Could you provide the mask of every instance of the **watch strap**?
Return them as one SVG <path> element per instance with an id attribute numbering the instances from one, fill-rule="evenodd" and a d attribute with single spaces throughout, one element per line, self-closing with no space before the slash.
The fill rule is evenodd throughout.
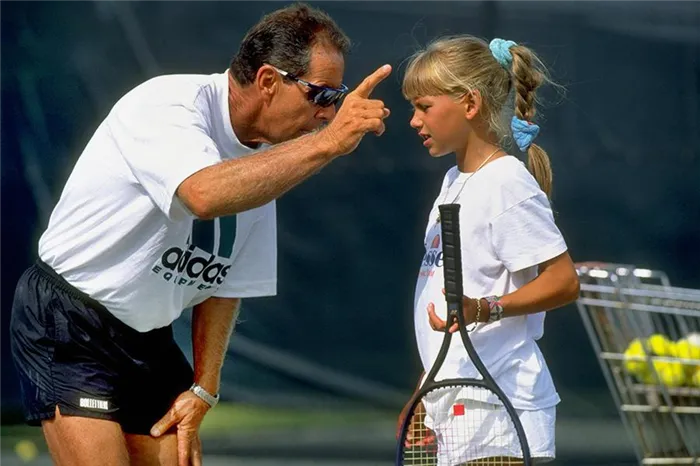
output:
<path id="1" fill-rule="evenodd" d="M 189 390 L 191 391 L 198 397 L 207 403 L 212 408 L 218 403 L 219 399 L 219 394 L 213 395 L 208 392 L 201 386 L 195 383 L 193 383 Z"/>
<path id="2" fill-rule="evenodd" d="M 489 308 L 489 318 L 487 322 L 490 323 L 498 321 L 503 317 L 503 312 L 504 312 L 502 304 L 500 301 L 502 296 L 489 296 L 484 298 L 488 302 Z"/>

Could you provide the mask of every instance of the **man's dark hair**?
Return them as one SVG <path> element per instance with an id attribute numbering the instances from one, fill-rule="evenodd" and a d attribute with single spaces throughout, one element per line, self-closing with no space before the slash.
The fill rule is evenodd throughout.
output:
<path id="1" fill-rule="evenodd" d="M 245 35 L 238 52 L 231 61 L 230 70 L 234 78 L 242 85 L 247 85 L 253 82 L 260 67 L 267 63 L 297 76 L 304 76 L 309 70 L 311 47 L 318 43 L 324 43 L 345 55 L 349 52 L 350 40 L 334 21 L 326 13 L 302 3 L 297 3 L 266 15 Z"/>

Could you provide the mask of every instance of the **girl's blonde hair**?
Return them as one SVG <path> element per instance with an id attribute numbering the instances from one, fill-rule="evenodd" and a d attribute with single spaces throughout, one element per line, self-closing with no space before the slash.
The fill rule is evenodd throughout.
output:
<path id="1" fill-rule="evenodd" d="M 457 100 L 469 93 L 478 92 L 482 99 L 482 110 L 491 130 L 502 144 L 509 139 L 510 131 L 508 124 L 513 114 L 521 120 L 533 122 L 536 112 L 536 90 L 543 83 L 550 82 L 546 68 L 533 51 L 523 45 L 513 45 L 509 50 L 513 58 L 508 70 L 498 62 L 485 41 L 468 35 L 461 35 L 437 40 L 411 57 L 403 80 L 402 91 L 407 100 L 430 95 L 448 95 Z M 550 197 L 552 185 L 552 171 L 548 155 L 539 145 L 531 144 L 527 150 L 529 169 L 545 193 Z M 514 110 L 509 104 L 512 89 Z"/>

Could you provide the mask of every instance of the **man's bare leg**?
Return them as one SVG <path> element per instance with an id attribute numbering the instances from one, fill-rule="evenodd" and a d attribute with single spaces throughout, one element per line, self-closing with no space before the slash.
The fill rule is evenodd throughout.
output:
<path id="1" fill-rule="evenodd" d="M 147 435 L 125 434 L 127 447 L 132 466 L 141 466 L 178 465 L 177 446 L 177 438 L 175 433 L 170 433 L 157 438 Z"/>
<path id="2" fill-rule="evenodd" d="M 42 421 L 43 432 L 54 463 L 58 466 L 89 466 L 93 465 L 108 466 L 129 466 L 129 459 L 125 439 L 119 424 L 115 422 L 106 420 L 75 416 L 62 416 L 57 405 L 54 419 Z"/>

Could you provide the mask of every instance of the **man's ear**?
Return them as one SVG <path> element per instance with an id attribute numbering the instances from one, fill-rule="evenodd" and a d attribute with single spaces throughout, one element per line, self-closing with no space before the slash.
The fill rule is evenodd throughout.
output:
<path id="1" fill-rule="evenodd" d="M 283 77 L 271 66 L 265 64 L 259 68 L 256 74 L 255 82 L 254 84 L 262 97 L 268 103 L 279 90 L 281 86 Z"/>

